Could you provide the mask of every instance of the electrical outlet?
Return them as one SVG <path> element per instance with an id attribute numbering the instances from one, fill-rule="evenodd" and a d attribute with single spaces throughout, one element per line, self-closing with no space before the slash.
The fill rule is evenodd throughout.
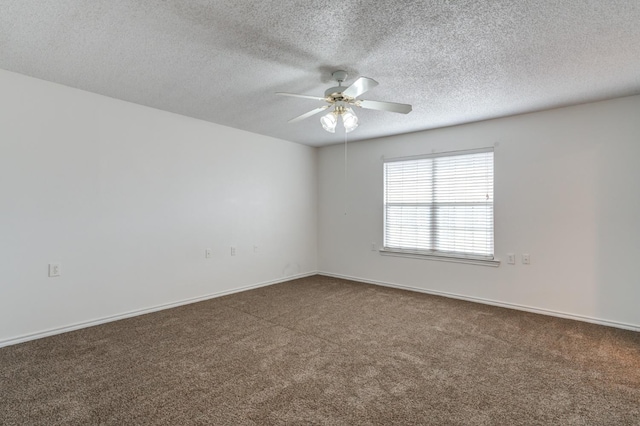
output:
<path id="1" fill-rule="evenodd" d="M 371 243 L 371 251 L 376 251 L 377 249 L 376 243 Z"/>
<path id="2" fill-rule="evenodd" d="M 256 245 L 253 246 L 253 251 L 254 253 L 258 253 L 258 246 Z"/>
<path id="3" fill-rule="evenodd" d="M 236 247 L 233 247 L 232 245 L 231 250 L 231 256 L 235 256 L 236 254 Z"/>
<path id="4" fill-rule="evenodd" d="M 507 256 L 507 263 L 510 264 L 514 265 L 516 262 L 516 258 L 515 254 L 511 253 L 508 253 Z"/>
<path id="5" fill-rule="evenodd" d="M 61 272 L 61 267 L 60 263 L 49 263 L 48 268 L 48 276 L 51 277 L 56 277 L 60 276 Z"/>
<path id="6" fill-rule="evenodd" d="M 530 255 L 528 254 L 522 254 L 522 264 L 529 265 L 530 263 Z"/>
<path id="7" fill-rule="evenodd" d="M 212 256 L 212 249 L 208 248 L 205 251 L 205 258 L 211 258 Z"/>

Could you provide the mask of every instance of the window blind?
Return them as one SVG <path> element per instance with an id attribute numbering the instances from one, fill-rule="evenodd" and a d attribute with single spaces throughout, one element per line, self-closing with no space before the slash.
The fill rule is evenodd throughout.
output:
<path id="1" fill-rule="evenodd" d="M 418 252 L 422 253 L 493 259 L 494 242 L 493 215 L 493 150 L 443 154 L 396 160 L 389 160 L 384 163 L 384 249 Z"/>

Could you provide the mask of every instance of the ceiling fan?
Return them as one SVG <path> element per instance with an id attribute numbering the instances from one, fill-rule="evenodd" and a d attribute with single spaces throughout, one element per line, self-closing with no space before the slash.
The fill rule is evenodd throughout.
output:
<path id="1" fill-rule="evenodd" d="M 356 99 L 357 97 L 378 85 L 378 82 L 370 78 L 365 77 L 361 77 L 347 87 L 343 87 L 342 84 L 347 78 L 347 71 L 339 70 L 332 73 L 332 78 L 338 82 L 338 86 L 332 87 L 326 90 L 323 97 L 314 96 L 282 92 L 277 92 L 276 95 L 289 96 L 324 101 L 329 104 L 317 108 L 303 114 L 288 121 L 290 123 L 294 123 L 302 120 L 321 112 L 334 107 L 332 111 L 321 117 L 321 123 L 324 129 L 334 134 L 339 115 L 342 119 L 346 133 L 353 131 L 358 125 L 358 119 L 351 107 L 352 106 L 368 109 L 387 111 L 406 114 L 412 111 L 412 106 L 407 104 Z"/>

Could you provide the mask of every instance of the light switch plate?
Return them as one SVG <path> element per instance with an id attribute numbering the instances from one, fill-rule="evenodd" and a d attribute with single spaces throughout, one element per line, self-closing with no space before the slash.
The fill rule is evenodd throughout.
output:
<path id="1" fill-rule="evenodd" d="M 507 263 L 510 264 L 514 265 L 516 262 L 516 258 L 515 254 L 511 253 L 508 253 L 507 256 Z"/>
<path id="2" fill-rule="evenodd" d="M 522 264 L 529 265 L 530 263 L 530 255 L 528 254 L 522 254 Z"/>

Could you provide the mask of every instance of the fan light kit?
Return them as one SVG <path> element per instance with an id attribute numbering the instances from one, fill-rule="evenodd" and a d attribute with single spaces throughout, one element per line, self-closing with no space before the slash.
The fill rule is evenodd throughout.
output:
<path id="1" fill-rule="evenodd" d="M 412 105 L 404 104 L 357 99 L 357 97 L 369 90 L 377 86 L 378 82 L 370 78 L 364 77 L 360 77 L 348 87 L 343 87 L 342 84 L 347 78 L 347 72 L 340 70 L 332 73 L 332 77 L 338 82 L 338 86 L 332 87 L 326 90 L 323 97 L 281 92 L 275 93 L 278 95 L 289 96 L 324 101 L 329 104 L 317 108 L 290 120 L 289 123 L 294 123 L 324 111 L 333 107 L 333 110 L 320 118 L 323 129 L 334 134 L 338 121 L 338 117 L 341 117 L 346 133 L 353 131 L 358 127 L 358 119 L 351 107 L 353 106 L 361 108 L 394 112 L 406 114 L 412 111 Z"/>

